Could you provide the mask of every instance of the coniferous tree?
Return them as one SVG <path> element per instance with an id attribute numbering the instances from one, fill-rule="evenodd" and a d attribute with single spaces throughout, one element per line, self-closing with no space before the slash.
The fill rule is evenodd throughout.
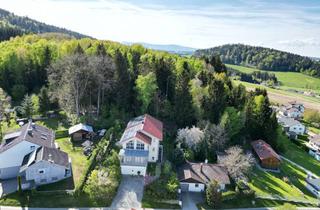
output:
<path id="1" fill-rule="evenodd" d="M 188 65 L 187 62 L 183 62 L 182 69 L 180 75 L 178 75 L 176 84 L 175 105 L 175 114 L 176 122 L 179 127 L 184 127 L 192 125 L 195 121 L 195 111 L 192 102 L 192 98 L 191 94 L 189 90 L 190 89 L 189 85 L 190 79 L 190 70 Z"/>

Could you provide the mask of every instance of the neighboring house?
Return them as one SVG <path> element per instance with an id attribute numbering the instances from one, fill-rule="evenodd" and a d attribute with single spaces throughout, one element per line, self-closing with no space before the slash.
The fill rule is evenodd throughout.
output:
<path id="1" fill-rule="evenodd" d="M 75 125 L 69 128 L 68 132 L 71 137 L 72 140 L 75 141 L 80 141 L 84 140 L 91 139 L 91 136 L 93 132 L 93 127 L 85 124 L 80 123 L 80 124 Z"/>
<path id="2" fill-rule="evenodd" d="M 303 114 L 305 109 L 303 104 L 295 102 L 289 102 L 289 105 L 279 107 L 278 113 L 280 116 L 281 117 L 287 117 L 291 118 L 298 119 L 303 117 Z"/>
<path id="3" fill-rule="evenodd" d="M 178 177 L 180 185 L 182 191 L 197 192 L 203 192 L 208 184 L 212 181 L 216 181 L 219 185 L 221 190 L 224 190 L 226 185 L 230 184 L 230 180 L 226 168 L 220 165 L 216 164 L 201 163 L 197 163 L 187 162 L 178 168 Z"/>
<path id="4" fill-rule="evenodd" d="M 319 198 L 320 198 L 320 180 L 319 178 L 315 178 L 309 175 L 308 175 L 306 179 L 306 188 L 312 193 Z"/>
<path id="5" fill-rule="evenodd" d="M 0 147 L 0 179 L 7 179 L 14 178 L 19 176 L 23 177 L 26 181 L 29 181 L 37 185 L 45 184 L 55 182 L 71 176 L 71 162 L 68 156 L 68 154 L 57 149 L 54 142 L 55 138 L 54 132 L 51 130 L 42 126 L 37 125 L 30 121 L 17 131 L 4 135 L 3 142 Z"/>
<path id="6" fill-rule="evenodd" d="M 55 148 L 41 147 L 33 152 L 26 155 L 22 163 L 20 171 L 21 175 L 25 177 L 27 181 L 33 181 L 37 185 L 41 185 L 56 182 L 71 176 L 71 161 L 68 156 L 68 154 Z"/>
<path id="7" fill-rule="evenodd" d="M 320 160 L 320 135 L 316 135 L 312 137 L 311 136 L 307 145 L 309 149 L 309 154 L 315 158 L 315 159 Z"/>
<path id="8" fill-rule="evenodd" d="M 119 153 L 121 166 L 121 174 L 140 175 L 145 176 L 148 162 L 156 162 L 162 160 L 162 147 L 160 143 L 163 139 L 163 126 L 162 122 L 158 120 L 147 114 L 146 114 L 133 119 L 127 124 L 127 127 L 118 143 L 122 148 Z"/>
<path id="9" fill-rule="evenodd" d="M 293 132 L 298 135 L 302 135 L 306 132 L 306 128 L 305 125 L 304 125 L 298 121 L 292 118 L 284 117 L 279 117 L 278 120 L 279 124 L 283 127 L 283 130 L 288 134 L 286 135 L 290 135 L 290 132 Z"/>
<path id="10" fill-rule="evenodd" d="M 53 131 L 44 127 L 35 124 L 30 121 L 24 125 L 18 130 L 14 132 L 5 135 L 2 142 L 0 146 L 0 179 L 7 179 L 17 177 L 19 173 L 21 165 L 25 156 L 30 153 L 36 151 L 39 147 L 44 146 L 50 148 L 55 148 L 54 140 L 55 136 Z"/>
<path id="11" fill-rule="evenodd" d="M 281 160 L 280 156 L 273 150 L 271 146 L 264 141 L 262 140 L 258 140 L 251 142 L 252 147 L 255 153 L 259 160 L 260 166 L 267 169 L 278 170 L 280 166 Z"/>

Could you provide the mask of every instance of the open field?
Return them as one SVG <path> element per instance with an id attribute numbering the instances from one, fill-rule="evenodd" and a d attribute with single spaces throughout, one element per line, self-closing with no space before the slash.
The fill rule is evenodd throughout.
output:
<path id="1" fill-rule="evenodd" d="M 320 80 L 319 78 L 315 78 L 301 73 L 295 72 L 285 72 L 265 71 L 270 73 L 274 73 L 278 80 L 281 84 L 281 89 L 287 90 L 286 89 L 307 90 L 312 90 L 316 92 L 320 92 Z M 251 73 L 254 71 L 264 71 L 258 69 L 245 67 L 236 65 L 232 65 L 228 64 L 226 66 L 244 73 Z"/>
<path id="2" fill-rule="evenodd" d="M 287 92 L 289 91 L 275 89 L 260 85 L 251 83 L 234 80 L 234 84 L 241 84 L 245 86 L 247 90 L 253 90 L 256 88 L 262 88 L 267 90 L 268 91 L 268 95 L 271 101 L 275 103 L 284 104 L 288 103 L 290 101 L 298 101 L 303 103 L 306 108 L 320 111 L 320 99 L 295 93 L 293 92 Z"/>

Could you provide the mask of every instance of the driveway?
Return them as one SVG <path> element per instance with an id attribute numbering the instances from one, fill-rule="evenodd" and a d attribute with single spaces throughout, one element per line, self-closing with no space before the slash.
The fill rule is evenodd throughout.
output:
<path id="1" fill-rule="evenodd" d="M 199 203 L 204 202 L 204 197 L 203 193 L 197 192 L 199 193 L 193 192 L 182 192 L 181 197 L 182 195 L 182 209 L 185 210 L 192 210 L 197 209 L 197 208 L 196 204 Z"/>
<path id="2" fill-rule="evenodd" d="M 111 207 L 112 208 L 141 208 L 141 202 L 143 195 L 144 184 L 144 180 L 143 177 L 133 176 L 122 176 L 121 184 L 120 185 L 116 196 L 113 200 Z"/>
<path id="3" fill-rule="evenodd" d="M 2 197 L 4 195 L 12 193 L 16 191 L 17 191 L 18 187 L 17 180 L 15 177 L 14 179 L 6 180 L 1 180 L 0 183 L 0 197 Z"/>

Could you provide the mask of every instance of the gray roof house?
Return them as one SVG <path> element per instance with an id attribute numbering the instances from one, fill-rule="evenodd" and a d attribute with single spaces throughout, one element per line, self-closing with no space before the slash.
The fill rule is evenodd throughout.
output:
<path id="1" fill-rule="evenodd" d="M 60 180 L 65 177 L 70 176 L 71 164 L 67 153 L 63 152 L 56 148 L 55 141 L 55 135 L 52 130 L 29 121 L 28 123 L 24 125 L 19 129 L 11 133 L 5 134 L 0 147 L 0 179 L 10 179 L 19 176 L 27 176 L 28 171 L 31 167 L 34 168 L 38 165 L 43 165 L 43 169 L 47 168 L 47 175 L 50 174 L 55 176 L 45 182 L 37 179 L 42 173 L 34 174 L 33 179 L 26 177 L 27 180 L 32 180 L 37 184 L 42 184 Z M 67 174 L 67 176 L 57 175 L 58 170 L 60 174 Z"/>

